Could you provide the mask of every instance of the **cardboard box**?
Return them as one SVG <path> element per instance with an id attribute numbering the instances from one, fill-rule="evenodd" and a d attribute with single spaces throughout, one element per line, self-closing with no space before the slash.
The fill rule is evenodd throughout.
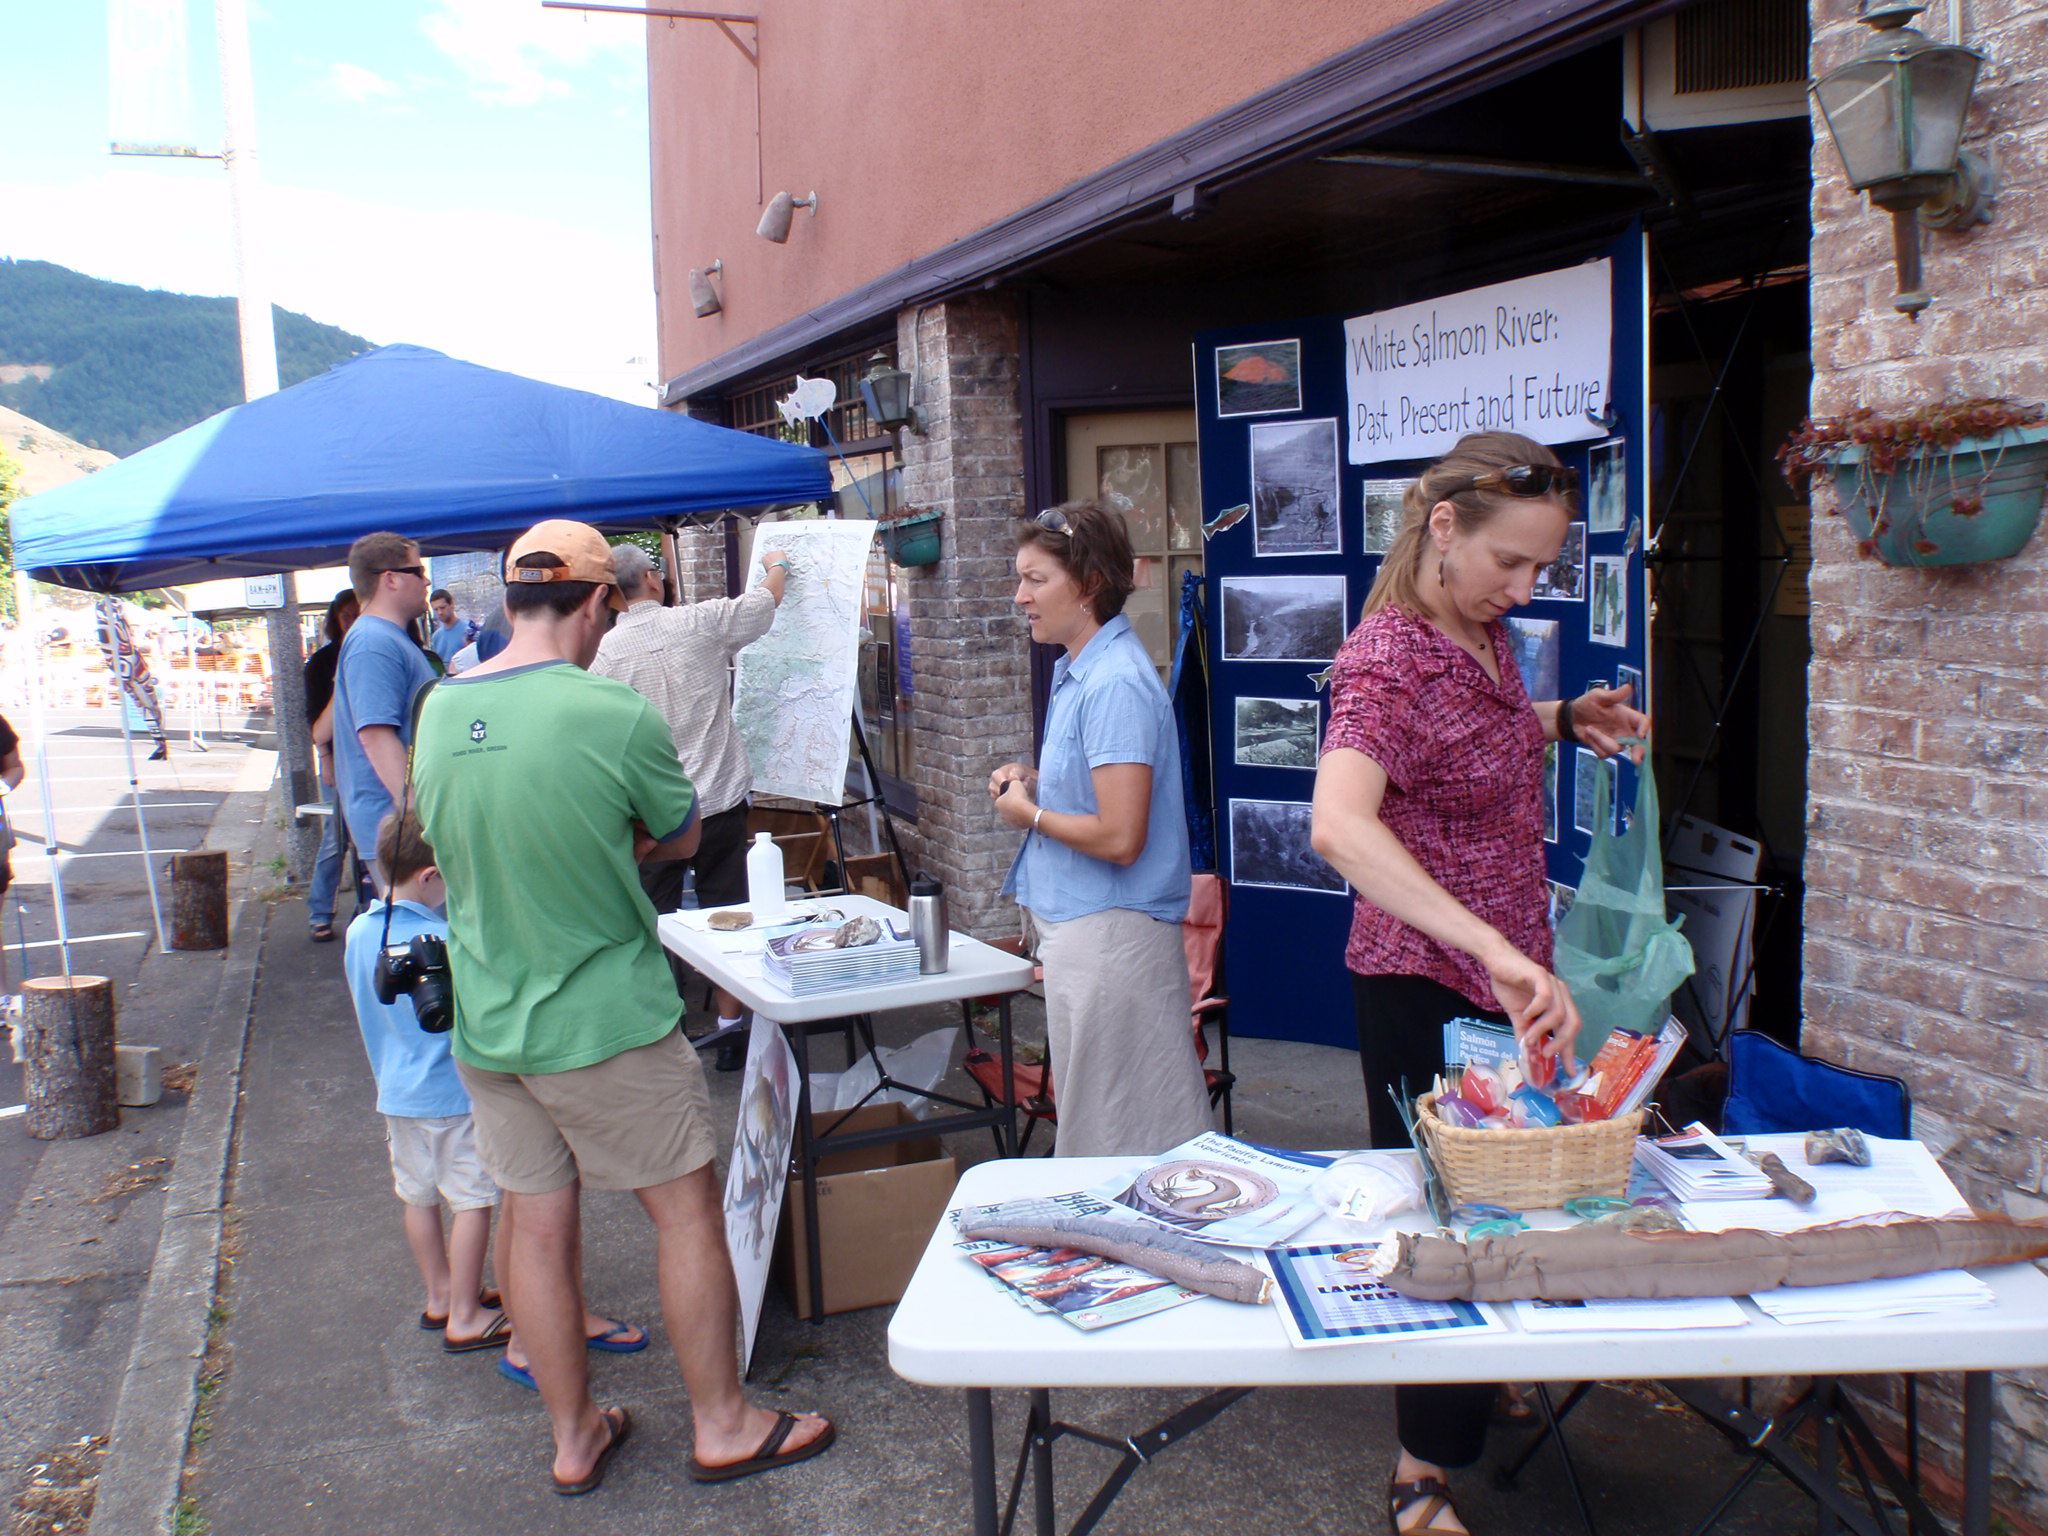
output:
<path id="1" fill-rule="evenodd" d="M 829 1156 L 820 1165 L 817 1187 L 825 1312 L 835 1314 L 899 1301 L 958 1181 L 957 1167 L 937 1136 L 926 1136 Z M 800 1316 L 808 1315 L 811 1302 L 804 1234 L 805 1190 L 802 1179 L 792 1173 L 786 1193 L 775 1258 L 777 1278 Z M 867 1106 L 848 1114 L 818 1113 L 811 1117 L 814 1136 L 829 1128 L 841 1133 L 915 1123 L 907 1108 L 894 1102 Z"/>

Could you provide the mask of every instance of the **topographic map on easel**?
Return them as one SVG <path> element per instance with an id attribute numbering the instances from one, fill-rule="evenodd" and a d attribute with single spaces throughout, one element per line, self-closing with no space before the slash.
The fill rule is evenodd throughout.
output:
<path id="1" fill-rule="evenodd" d="M 856 693 L 865 575 L 876 524 L 866 520 L 819 520 L 765 522 L 757 526 L 748 563 L 752 586 L 764 579 L 759 556 L 764 549 L 783 549 L 791 564 L 787 588 L 770 633 L 738 653 L 734 717 L 748 753 L 755 791 L 830 805 L 842 803 Z"/>

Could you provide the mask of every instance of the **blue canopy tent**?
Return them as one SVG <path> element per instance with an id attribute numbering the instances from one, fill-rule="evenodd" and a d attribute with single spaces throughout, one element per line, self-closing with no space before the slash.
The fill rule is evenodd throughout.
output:
<path id="1" fill-rule="evenodd" d="M 820 501 L 831 497 L 829 462 L 823 452 L 464 363 L 425 348 L 395 344 L 356 358 L 302 384 L 229 409 L 95 474 L 17 502 L 11 515 L 15 569 L 52 583 L 105 594 L 339 564 L 357 537 L 383 528 L 403 533 L 432 556 L 505 546 L 535 521 L 565 516 L 610 529 L 678 524 L 696 514 Z M 52 813 L 40 685 L 32 696 L 46 850 L 59 849 Z M 135 807 L 160 944 L 163 924 L 139 790 Z M 70 957 L 61 872 L 52 860 L 55 918 L 67 974 Z M 33 633 L 33 589 L 23 584 L 24 614 Z"/>
<path id="2" fill-rule="evenodd" d="M 99 472 L 21 501 L 11 512 L 16 567 L 52 583 L 98 591 L 134 590 L 337 564 L 357 537 L 380 528 L 405 533 L 431 555 L 494 548 L 545 517 L 569 517 L 610 528 L 641 527 L 721 510 L 819 501 L 831 497 L 827 457 L 814 450 L 469 364 L 421 347 L 393 344 L 351 360 L 314 379 L 221 413 Z"/>

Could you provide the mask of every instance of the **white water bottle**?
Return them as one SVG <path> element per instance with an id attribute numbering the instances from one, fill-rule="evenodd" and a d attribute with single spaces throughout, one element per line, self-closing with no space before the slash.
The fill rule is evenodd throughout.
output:
<path id="1" fill-rule="evenodd" d="M 755 833 L 753 844 L 746 856 L 748 898 L 755 926 L 779 923 L 786 913 L 785 872 L 782 851 L 767 831 Z"/>

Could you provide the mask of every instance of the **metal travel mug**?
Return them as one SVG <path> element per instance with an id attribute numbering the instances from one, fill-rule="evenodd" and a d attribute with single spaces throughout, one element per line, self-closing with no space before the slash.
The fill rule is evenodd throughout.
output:
<path id="1" fill-rule="evenodd" d="M 921 872 L 911 884 L 907 910 L 910 934 L 920 950 L 920 974 L 941 974 L 948 970 L 949 925 L 946 900 L 942 884 L 926 873 Z"/>

